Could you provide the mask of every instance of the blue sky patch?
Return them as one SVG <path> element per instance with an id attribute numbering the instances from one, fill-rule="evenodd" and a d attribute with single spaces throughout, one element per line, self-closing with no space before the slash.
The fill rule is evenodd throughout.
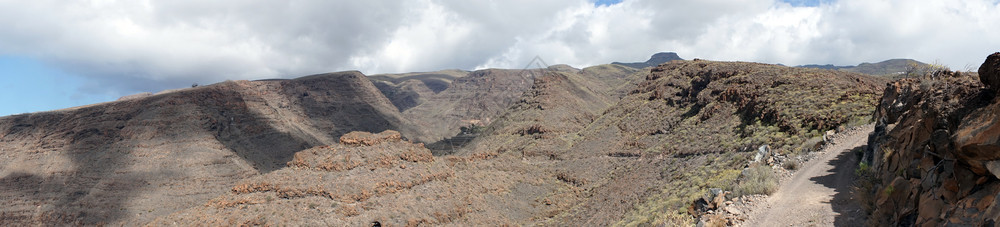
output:
<path id="1" fill-rule="evenodd" d="M 108 95 L 83 94 L 79 92 L 82 85 L 88 82 L 80 76 L 69 74 L 53 68 L 36 60 L 22 57 L 0 56 L 0 88 L 4 91 L 0 98 L 0 116 L 59 109 L 115 100 L 115 97 Z"/>
<path id="2" fill-rule="evenodd" d="M 814 7 L 818 6 L 822 3 L 829 2 L 828 0 L 780 0 L 783 2 L 789 3 L 790 5 L 798 7 L 804 6 L 809 7 Z"/>
<path id="3" fill-rule="evenodd" d="M 594 2 L 595 6 L 601 7 L 599 6 L 608 6 L 620 3 L 623 1 L 621 0 L 597 0 Z"/>

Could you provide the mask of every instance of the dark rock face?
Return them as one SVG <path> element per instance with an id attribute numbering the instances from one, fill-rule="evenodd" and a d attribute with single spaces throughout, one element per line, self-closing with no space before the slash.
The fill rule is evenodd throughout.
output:
<path id="1" fill-rule="evenodd" d="M 987 57 L 985 61 L 981 66 L 978 71 L 979 72 L 980 80 L 990 88 L 996 90 L 994 89 L 1000 88 L 1000 52 L 996 52 Z"/>
<path id="2" fill-rule="evenodd" d="M 1000 171 L 997 161 L 1000 157 L 1000 105 L 993 92 L 985 89 L 972 75 L 954 72 L 949 72 L 936 79 L 904 79 L 891 83 L 886 89 L 874 116 L 878 121 L 877 129 L 869 136 L 869 150 L 864 161 L 871 163 L 877 176 L 876 185 L 870 192 L 874 201 L 867 201 L 873 208 L 869 224 L 876 226 L 991 226 L 1000 216 L 1000 197 L 996 196 L 1000 189 L 1000 181 L 993 172 Z M 990 57 L 1000 60 L 1000 53 Z"/>

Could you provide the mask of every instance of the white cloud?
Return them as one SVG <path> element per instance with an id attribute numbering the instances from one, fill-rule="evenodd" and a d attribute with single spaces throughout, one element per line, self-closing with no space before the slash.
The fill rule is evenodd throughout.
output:
<path id="1" fill-rule="evenodd" d="M 700 0 L 678 1 L 626 0 L 616 5 L 598 6 L 587 0 L 553 1 L 516 0 L 512 1 L 423 0 L 413 1 L 335 1 L 313 0 L 274 1 L 262 0 L 218 1 L 177 0 L 173 1 L 18 1 L 0 0 L 0 54 L 33 57 L 95 81 L 93 92 L 110 89 L 121 92 L 154 91 L 198 82 L 205 83 L 231 79 L 287 78 L 322 72 L 357 69 L 369 74 L 377 73 L 485 68 L 521 68 L 537 54 L 551 64 L 564 63 L 579 67 L 618 61 L 642 61 L 656 51 L 676 51 L 684 58 L 755 61 L 793 65 L 814 63 L 855 64 L 899 57 L 941 62 L 961 70 L 968 64 L 978 65 L 987 54 L 1000 50 L 1000 3 L 990 0 L 951 1 L 947 0 L 826 1 L 815 7 L 799 7 L 773 0 Z"/>

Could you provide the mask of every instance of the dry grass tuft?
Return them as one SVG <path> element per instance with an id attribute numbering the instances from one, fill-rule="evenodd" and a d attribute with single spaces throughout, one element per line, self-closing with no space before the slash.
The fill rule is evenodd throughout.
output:
<path id="1" fill-rule="evenodd" d="M 776 191 L 778 187 L 778 180 L 769 166 L 765 165 L 759 165 L 748 168 L 744 173 L 743 178 L 738 184 L 735 189 L 736 196 L 758 194 L 769 195 Z"/>
<path id="2" fill-rule="evenodd" d="M 782 166 L 784 169 L 791 170 L 795 170 L 799 167 L 799 163 L 796 161 L 792 160 L 788 160 L 782 164 Z"/>

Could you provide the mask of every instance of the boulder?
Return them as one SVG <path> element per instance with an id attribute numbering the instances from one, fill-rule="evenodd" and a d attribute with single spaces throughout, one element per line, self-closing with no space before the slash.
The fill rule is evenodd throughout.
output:
<path id="1" fill-rule="evenodd" d="M 752 163 L 756 163 L 765 160 L 770 156 L 770 149 L 768 145 L 763 145 L 758 148 L 758 151 L 755 156 L 752 162 Z"/>
<path id="2" fill-rule="evenodd" d="M 996 52 L 988 56 L 984 63 L 980 67 L 978 70 L 981 82 L 991 89 L 995 89 L 1000 88 L 1000 52 Z"/>
<path id="3" fill-rule="evenodd" d="M 707 208 L 710 209 L 719 209 L 726 206 L 726 196 L 730 193 L 725 191 L 720 188 L 710 188 L 708 193 L 705 196 L 704 200 L 708 201 Z"/>
<path id="4" fill-rule="evenodd" d="M 823 136 L 823 142 L 828 143 L 832 143 L 833 141 L 833 136 L 836 135 L 836 131 L 834 130 L 829 130 L 825 132 Z"/>
<path id="5" fill-rule="evenodd" d="M 989 161 L 985 163 L 985 166 L 991 174 L 999 179 L 1000 179 L 1000 160 L 997 160 L 993 161 Z"/>

